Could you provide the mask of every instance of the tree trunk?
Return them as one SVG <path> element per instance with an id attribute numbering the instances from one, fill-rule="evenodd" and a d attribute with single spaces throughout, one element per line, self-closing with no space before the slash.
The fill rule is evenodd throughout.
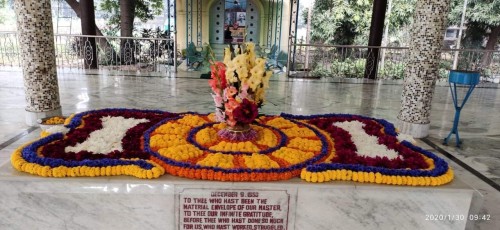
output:
<path id="1" fill-rule="evenodd" d="M 120 23 L 121 37 L 132 37 L 134 19 L 135 15 L 135 0 L 120 0 Z M 127 64 L 131 64 L 135 63 L 134 52 L 135 48 L 134 45 L 134 41 L 131 39 L 122 39 L 120 45 L 120 52 L 122 60 L 122 63 Z"/>
<path id="2" fill-rule="evenodd" d="M 387 0 L 373 0 L 373 6 L 368 46 L 381 46 L 383 35 L 385 16 L 386 11 L 387 7 Z M 380 48 L 368 48 L 366 59 L 365 68 L 364 78 L 372 79 L 376 79 L 377 75 L 379 55 Z"/>
<path id="3" fill-rule="evenodd" d="M 109 55 L 109 57 L 111 62 L 114 63 L 118 63 L 119 61 L 119 57 L 113 47 L 106 38 L 99 38 L 97 39 L 97 43 L 99 46 L 100 50 L 104 50 L 106 53 L 107 59 Z M 68 4 L 73 10 L 80 19 L 81 17 L 80 3 L 75 0 L 65 0 Z M 95 25 L 95 31 L 97 36 L 104 36 L 100 29 Z M 95 20 L 94 23 L 95 24 Z"/>
<path id="4" fill-rule="evenodd" d="M 487 51 L 492 51 L 494 50 L 496 45 L 498 42 L 498 38 L 500 35 L 500 25 L 493 27 L 489 36 L 488 39 L 485 49 Z M 491 52 L 485 52 L 482 58 L 481 63 L 481 67 L 482 69 L 487 68 L 490 64 L 492 60 L 493 53 Z"/>
<path id="5" fill-rule="evenodd" d="M 86 13 L 81 14 L 81 23 L 82 35 L 87 35 L 96 36 L 96 31 L 95 16 L 94 1 L 92 0 L 80 0 L 80 7 L 81 11 Z M 84 60 L 84 64 L 85 68 L 93 69 L 97 69 L 98 65 L 97 60 L 98 60 L 97 56 L 96 37 L 86 37 L 84 45 L 85 49 Z M 90 47 L 87 46 L 87 42 L 89 43 Z"/>

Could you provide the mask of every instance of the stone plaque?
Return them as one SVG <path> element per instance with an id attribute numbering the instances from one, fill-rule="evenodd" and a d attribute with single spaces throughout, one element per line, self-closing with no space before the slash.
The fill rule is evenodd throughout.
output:
<path id="1" fill-rule="evenodd" d="M 186 188 L 179 193 L 179 229 L 226 229 L 230 230 L 243 229 L 241 230 L 258 229 L 283 230 L 288 228 L 288 219 L 290 195 L 284 190 L 250 190 L 238 189 L 240 190 L 197 189 Z"/>

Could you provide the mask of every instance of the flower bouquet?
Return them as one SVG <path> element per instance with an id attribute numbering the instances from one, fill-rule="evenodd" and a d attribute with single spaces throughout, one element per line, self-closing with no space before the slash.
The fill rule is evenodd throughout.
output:
<path id="1" fill-rule="evenodd" d="M 251 43 L 247 43 L 235 49 L 232 53 L 230 48 L 225 48 L 224 62 L 214 62 L 211 66 L 211 79 L 209 83 L 213 91 L 212 95 L 216 106 L 215 116 L 217 122 L 226 122 L 227 128 L 220 131 L 218 135 L 224 139 L 235 141 L 244 141 L 256 138 L 256 131 L 251 129 L 250 124 L 255 120 L 258 115 L 258 109 L 263 105 L 265 96 L 265 91 L 269 86 L 269 80 L 272 75 L 272 71 L 265 71 L 265 58 L 257 58 L 255 52 L 255 44 Z"/>

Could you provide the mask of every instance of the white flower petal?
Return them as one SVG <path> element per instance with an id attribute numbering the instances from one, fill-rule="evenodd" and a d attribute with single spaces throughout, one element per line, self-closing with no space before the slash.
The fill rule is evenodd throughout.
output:
<path id="1" fill-rule="evenodd" d="M 374 158 L 378 156 L 379 157 L 386 157 L 391 160 L 401 157 L 395 150 L 389 149 L 384 145 L 378 144 L 378 138 L 374 136 L 368 135 L 363 128 L 365 124 L 361 122 L 357 121 L 351 121 L 347 122 L 337 122 L 332 124 L 336 126 L 345 130 L 349 132 L 355 145 L 357 149 L 357 154 L 361 156 L 370 157 Z"/>
<path id="2" fill-rule="evenodd" d="M 106 154 L 115 150 L 122 151 L 123 149 L 121 142 L 125 136 L 127 131 L 141 123 L 149 122 L 149 120 L 145 119 L 125 118 L 120 116 L 114 117 L 107 116 L 100 119 L 102 120 L 103 128 L 99 130 L 93 131 L 85 141 L 74 146 L 69 146 L 65 148 L 65 152 L 74 152 L 87 151 L 91 152 L 95 154 Z"/>

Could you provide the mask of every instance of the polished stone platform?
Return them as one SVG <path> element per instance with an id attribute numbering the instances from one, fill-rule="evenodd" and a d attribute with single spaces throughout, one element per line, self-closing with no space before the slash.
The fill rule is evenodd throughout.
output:
<path id="1" fill-rule="evenodd" d="M 466 229 L 468 215 L 471 211 L 471 201 L 480 202 L 476 191 L 458 179 L 447 185 L 436 187 L 412 187 L 373 185 L 357 183 L 337 182 L 318 184 L 309 183 L 296 179 L 278 182 L 254 183 L 238 182 L 220 182 L 189 180 L 167 175 L 155 180 L 141 180 L 130 177 L 74 178 L 42 178 L 15 171 L 9 162 L 5 162 L 0 169 L 0 229 L 211 229 L 255 229 L 248 226 L 268 226 L 264 229 L 405 229 Z"/>
<path id="2" fill-rule="evenodd" d="M 68 115 L 72 113 L 101 108 L 114 107 L 149 109 L 158 109 L 176 112 L 194 111 L 206 113 L 214 111 L 212 97 L 206 97 L 210 91 L 205 79 L 199 79 L 199 72 L 180 72 L 174 75 L 158 75 L 118 72 L 98 70 L 94 71 L 77 71 L 61 69 L 58 74 L 63 114 Z M 278 114 L 282 112 L 296 114 L 350 113 L 385 119 L 393 123 L 397 121 L 396 117 L 400 109 L 401 81 L 373 81 L 362 79 L 324 78 L 317 80 L 290 79 L 283 76 L 277 76 L 271 80 L 271 88 L 268 93 L 268 102 L 261 111 L 267 114 Z M 454 111 L 450 90 L 445 82 L 437 82 L 432 106 L 430 135 L 428 139 L 492 180 L 500 184 L 500 159 L 499 155 L 500 121 L 494 114 L 500 113 L 499 84 L 480 85 L 474 92 L 462 113 L 459 128 L 460 135 L 464 142 L 460 150 L 453 145 L 447 146 L 439 145 L 452 128 Z M 0 67 L 0 136 L 0 165 L 8 160 L 15 148 L 38 137 L 41 129 L 34 130 L 25 124 L 25 101 L 22 74 L 21 69 L 11 69 Z M 491 219 L 468 222 L 465 229 L 497 229 L 500 224 L 500 195 L 499 191 L 453 161 L 447 160 L 455 171 L 455 182 L 461 181 L 476 190 L 469 214 L 490 215 Z M 437 154 L 442 158 L 448 159 L 431 147 L 419 141 L 418 145 Z M 56 204 L 50 203 L 51 208 L 66 207 L 67 203 Z M 408 219 L 404 216 L 397 216 L 389 220 L 395 221 L 397 217 L 401 223 Z M 64 221 L 58 221 L 55 229 L 64 228 Z M 107 208 L 92 216 L 98 218 L 105 213 Z M 7 184 L 0 183 L 0 190 L 5 191 Z M 27 176 L 8 178 L 13 181 Z M 20 229 L 15 227 L 5 228 L 3 224 L 0 229 Z M 320 186 L 336 186 L 337 182 Z M 424 215 L 418 222 L 427 222 Z M 388 229 L 403 229 L 398 226 L 392 226 Z M 452 214 L 454 210 L 448 210 L 446 214 Z M 0 219 L 4 213 L 0 208 Z M 132 178 L 123 177 L 126 182 Z M 46 180 L 38 177 L 35 181 Z M 7 201 L 0 199 L 1 205 Z M 77 181 L 86 181 L 84 177 Z M 350 185 L 365 186 L 356 183 Z M 199 182 L 206 185 L 210 182 Z M 97 180 L 107 180 L 101 177 Z M 80 229 L 85 227 L 71 227 Z"/>

